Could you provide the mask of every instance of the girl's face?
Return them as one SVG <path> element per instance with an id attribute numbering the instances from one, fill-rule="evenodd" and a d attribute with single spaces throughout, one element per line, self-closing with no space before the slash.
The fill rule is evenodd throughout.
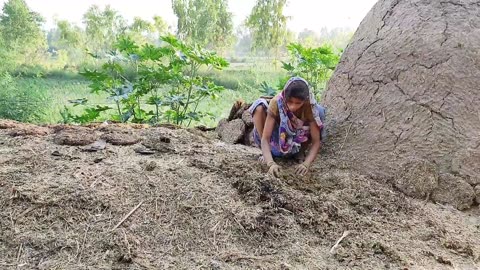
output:
<path id="1" fill-rule="evenodd" d="M 290 97 L 292 98 L 288 98 L 286 103 L 289 110 L 294 113 L 296 112 L 304 105 L 305 101 L 302 100 L 294 97 Z"/>

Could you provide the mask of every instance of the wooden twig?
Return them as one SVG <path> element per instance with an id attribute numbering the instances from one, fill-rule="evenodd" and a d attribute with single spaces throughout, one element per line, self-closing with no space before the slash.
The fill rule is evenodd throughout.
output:
<path id="1" fill-rule="evenodd" d="M 224 260 L 227 261 L 234 262 L 242 260 L 259 261 L 271 262 L 272 261 L 268 258 L 264 258 L 255 256 L 251 256 L 246 254 L 235 253 L 232 253 L 228 254 L 224 254 L 220 257 Z"/>
<path id="2" fill-rule="evenodd" d="M 87 236 L 89 229 L 88 225 L 85 230 L 84 236 L 81 246 L 79 246 L 79 248 L 78 252 L 76 256 L 78 258 L 77 262 L 80 262 L 82 257 L 82 253 L 86 243 Z"/>
<path id="3" fill-rule="evenodd" d="M 18 264 L 6 263 L 0 262 L 0 266 L 18 266 Z"/>
<path id="4" fill-rule="evenodd" d="M 23 243 L 21 243 L 18 250 L 16 259 L 17 265 L 19 261 L 22 253 Z"/>
<path id="5" fill-rule="evenodd" d="M 175 164 L 178 165 L 179 165 L 186 159 L 184 158 L 182 159 Z"/>
<path id="6" fill-rule="evenodd" d="M 350 231 L 345 231 L 342 236 L 338 239 L 334 246 L 330 249 L 330 253 L 333 254 L 335 250 L 343 240 L 345 238 L 350 234 Z"/>
<path id="7" fill-rule="evenodd" d="M 111 231 L 114 231 L 115 230 L 122 224 L 137 210 L 144 202 L 145 201 L 142 201 L 135 207 L 122 219 Z"/>

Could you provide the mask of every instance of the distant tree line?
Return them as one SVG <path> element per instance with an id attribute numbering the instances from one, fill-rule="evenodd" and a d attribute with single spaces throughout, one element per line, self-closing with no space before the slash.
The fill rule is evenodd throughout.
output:
<path id="1" fill-rule="evenodd" d="M 334 47 L 344 48 L 353 32 L 347 29 L 339 29 L 328 30 L 323 27 L 320 33 L 306 29 L 297 35 L 287 28 L 289 18 L 283 14 L 287 0 L 257 0 L 250 14 L 238 28 L 234 29 L 232 14 L 229 10 L 227 0 L 172 0 L 172 7 L 177 19 L 177 25 L 175 29 L 159 16 L 148 19 L 136 17 L 130 22 L 109 5 L 103 8 L 96 5 L 91 6 L 83 16 L 82 25 L 77 25 L 67 20 L 56 20 L 54 27 L 46 32 L 42 29 L 45 19 L 38 13 L 30 9 L 24 0 L 8 0 L 4 5 L 0 14 L 0 56 L 3 60 L 0 69 L 11 69 L 20 65 L 31 65 L 45 62 L 46 58 L 53 57 L 66 68 L 77 65 L 86 59 L 86 52 L 95 55 L 101 55 L 111 50 L 120 37 L 128 37 L 140 44 L 147 44 L 159 45 L 161 36 L 171 33 L 188 44 L 195 44 L 205 48 L 216 51 L 223 56 L 234 55 L 244 56 L 249 55 L 274 56 L 287 55 L 286 44 L 297 42 L 305 46 L 315 47 L 329 41 Z"/>

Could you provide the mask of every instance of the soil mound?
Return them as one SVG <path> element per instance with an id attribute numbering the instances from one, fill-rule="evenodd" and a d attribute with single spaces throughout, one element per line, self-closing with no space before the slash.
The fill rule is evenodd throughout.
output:
<path id="1" fill-rule="evenodd" d="M 418 168 L 427 162 L 434 165 L 436 175 L 429 178 L 436 178 L 444 174 L 452 174 L 440 181 L 428 181 L 431 185 L 424 188 L 425 180 L 417 183 L 421 186 L 408 188 L 407 194 L 436 198 L 440 202 L 450 202 L 461 210 L 474 204 L 474 187 L 479 185 L 480 159 L 480 117 L 476 108 L 480 102 L 479 88 L 480 74 L 478 53 L 480 49 L 480 6 L 477 1 L 469 0 L 445 1 L 416 1 L 382 0 L 376 4 L 363 21 L 346 49 L 324 96 L 323 101 L 328 110 L 327 127 L 331 134 L 332 153 L 363 173 L 383 179 L 393 179 L 393 183 L 398 183 L 396 176 L 403 173 L 405 163 L 412 166 L 406 170 Z M 398 189 L 406 189 L 400 181 Z M 452 185 L 461 187 L 451 189 Z M 463 197 L 460 203 L 457 197 Z M 411 185 L 417 184 L 412 180 Z"/>
<path id="2" fill-rule="evenodd" d="M 285 169 L 280 179 L 268 178 L 264 168 L 256 162 L 260 150 L 242 145 L 231 145 L 215 139 L 215 134 L 201 132 L 197 130 L 171 129 L 166 127 L 105 129 L 99 126 L 85 127 L 47 126 L 44 134 L 11 136 L 17 130 L 25 126 L 16 122 L 0 132 L 0 269 L 163 269 L 377 269 L 390 267 L 396 269 L 474 269 L 480 266 L 479 212 L 461 212 L 450 207 L 408 197 L 388 183 L 354 173 L 341 161 L 326 153 L 322 154 L 309 175 L 299 179 L 288 169 L 289 161 L 281 163 Z M 96 135 L 92 145 L 58 143 L 57 134 L 68 130 Z M 113 144 L 101 139 L 103 135 L 113 133 L 117 136 L 132 136 L 140 141 L 134 145 Z M 332 251 L 333 247 L 345 232 L 349 233 Z M 94 147 L 97 151 L 85 151 L 85 147 Z"/>

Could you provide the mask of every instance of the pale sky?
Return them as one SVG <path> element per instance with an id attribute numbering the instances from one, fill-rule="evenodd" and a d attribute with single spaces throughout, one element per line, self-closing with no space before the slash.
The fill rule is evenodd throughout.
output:
<path id="1" fill-rule="evenodd" d="M 331 28 L 340 27 L 347 27 L 356 29 L 361 21 L 376 2 L 378 0 L 288 0 L 284 14 L 292 17 L 287 24 L 289 29 L 299 32 L 306 28 L 311 30 L 318 31 L 323 27 Z M 149 20 L 155 15 L 160 15 L 173 27 L 176 23 L 176 18 L 173 13 L 171 6 L 171 0 L 80 0 L 76 1 L 66 0 L 25 0 L 31 9 L 39 13 L 47 19 L 47 27 L 52 27 L 54 16 L 60 19 L 66 19 L 81 26 L 82 16 L 91 5 L 95 4 L 102 7 L 109 4 L 116 10 L 130 21 L 133 17 L 138 16 Z M 229 0 L 229 8 L 235 17 L 233 19 L 236 26 L 242 23 L 251 10 L 255 3 L 255 0 Z M 6 0 L 0 0 L 2 7 Z"/>

